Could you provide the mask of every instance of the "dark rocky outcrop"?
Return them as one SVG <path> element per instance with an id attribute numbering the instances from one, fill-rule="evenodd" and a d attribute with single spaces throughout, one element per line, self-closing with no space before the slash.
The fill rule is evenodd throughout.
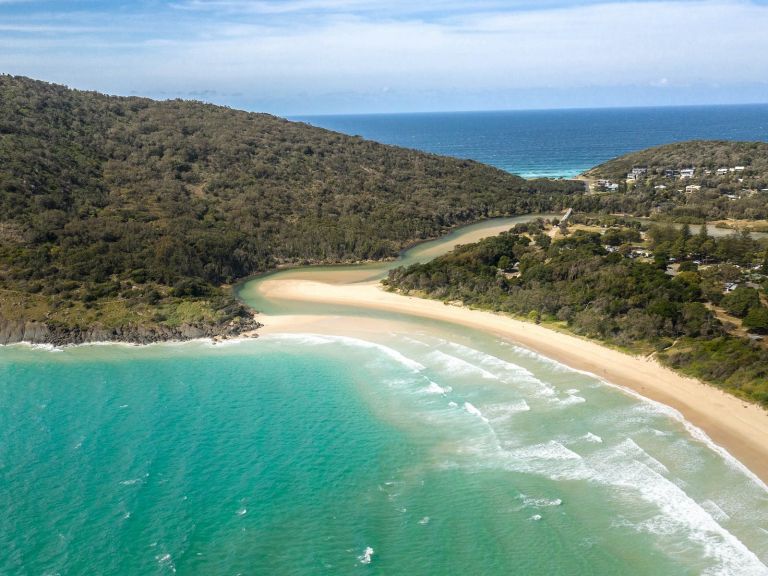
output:
<path id="1" fill-rule="evenodd" d="M 254 318 L 237 318 L 225 324 L 215 325 L 181 325 L 177 327 L 171 327 L 159 325 L 147 326 L 135 326 L 129 325 L 116 328 L 106 328 L 99 326 L 86 328 L 66 327 L 51 323 L 0 320 L 0 345 L 24 342 L 36 344 L 50 344 L 58 346 L 82 344 L 92 342 L 121 342 L 139 344 L 146 344 L 169 341 L 182 341 L 200 338 L 218 338 L 223 339 L 240 336 L 254 331 L 263 326 Z"/>

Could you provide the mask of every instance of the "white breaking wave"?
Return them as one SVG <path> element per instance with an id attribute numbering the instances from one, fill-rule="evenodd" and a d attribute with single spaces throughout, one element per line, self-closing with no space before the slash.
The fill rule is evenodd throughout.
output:
<path id="1" fill-rule="evenodd" d="M 309 333 L 301 333 L 297 334 L 286 334 L 268 335 L 262 338 L 272 340 L 286 340 L 308 345 L 324 345 L 336 343 L 356 348 L 375 350 L 383 354 L 403 366 L 414 372 L 419 372 L 425 369 L 423 365 L 416 361 L 404 355 L 398 351 L 385 345 L 356 338 L 345 336 L 338 336 L 324 335 Z"/>
<path id="2" fill-rule="evenodd" d="M 686 540 L 696 542 L 701 546 L 705 556 L 717 564 L 701 574 L 728 576 L 765 576 L 768 569 L 741 541 L 723 527 L 701 506 L 673 482 L 646 464 L 635 459 L 626 460 L 628 452 L 644 452 L 633 442 L 624 442 L 591 457 L 589 463 L 595 472 L 592 481 L 636 494 L 643 500 L 655 506 L 660 513 L 637 525 L 637 530 L 667 537 L 659 541 L 661 546 L 668 541 L 672 534 Z"/>
<path id="3" fill-rule="evenodd" d="M 526 368 L 473 348 L 451 342 L 446 345 L 457 353 L 470 358 L 475 361 L 483 365 L 499 369 L 507 373 L 511 373 L 530 378 L 535 378 L 533 374 Z"/>
<path id="4" fill-rule="evenodd" d="M 165 553 L 167 554 L 157 555 L 155 558 L 160 565 L 166 566 L 170 569 L 172 573 L 176 573 L 176 568 L 173 562 L 171 555 L 169 553 Z"/>
<path id="5" fill-rule="evenodd" d="M 415 339 L 404 335 L 397 334 L 398 337 L 404 342 L 422 347 L 428 348 L 429 344 L 420 340 Z"/>
<path id="6" fill-rule="evenodd" d="M 705 445 L 711 450 L 719 455 L 731 469 L 737 471 L 748 478 L 768 494 L 768 485 L 758 477 L 742 463 L 733 456 L 724 448 L 715 443 L 704 431 L 691 423 L 676 409 L 646 397 L 628 388 L 598 378 L 602 384 L 619 390 L 641 401 L 644 409 L 669 417 L 681 423 L 692 437 Z M 668 434 L 654 429 L 654 433 L 660 435 Z"/>
<path id="7" fill-rule="evenodd" d="M 557 441 L 552 440 L 542 444 L 532 445 L 518 448 L 508 451 L 510 456 L 522 460 L 582 460 L 581 456 L 566 447 Z"/>
<path id="8" fill-rule="evenodd" d="M 29 348 L 34 350 L 38 350 L 58 353 L 64 351 L 63 347 L 59 347 L 52 344 L 38 343 L 33 343 L 25 341 L 20 342 L 16 342 L 4 345 L 0 345 L 0 347 L 6 347 L 11 348 L 15 347 L 24 348 Z"/>
<path id="9" fill-rule="evenodd" d="M 701 505 L 712 517 L 719 522 L 722 522 L 730 520 L 730 516 L 712 500 L 706 500 L 701 503 Z"/>
<path id="10" fill-rule="evenodd" d="M 142 478 L 135 478 L 137 479 L 132 479 L 120 481 L 119 484 L 122 485 L 126 486 L 138 484 L 138 483 L 142 482 Z"/>
<path id="11" fill-rule="evenodd" d="M 316 345 L 320 345 L 334 343 L 335 337 L 311 333 L 282 333 L 280 334 L 268 334 L 260 337 L 260 340 L 265 341 L 285 341 L 294 342 L 311 346 Z"/>
<path id="12" fill-rule="evenodd" d="M 552 403 L 562 407 L 572 406 L 573 405 L 585 403 L 586 399 L 580 396 L 573 395 L 569 395 L 564 398 L 552 398 L 551 401 Z"/>
<path id="13" fill-rule="evenodd" d="M 532 507 L 536 508 L 549 507 L 554 507 L 562 505 L 562 500 L 559 498 L 552 499 L 531 497 L 521 493 L 520 498 L 522 501 L 524 507 Z"/>
<path id="14" fill-rule="evenodd" d="M 444 395 L 452 391 L 452 389 L 449 385 L 444 387 L 430 380 L 429 379 L 429 384 L 424 389 L 423 387 L 420 391 L 427 394 L 440 395 Z"/>
<path id="15" fill-rule="evenodd" d="M 492 422 L 507 420 L 516 414 L 530 411 L 531 409 L 527 402 L 523 399 L 519 399 L 508 403 L 498 403 L 489 405 L 484 407 L 484 412 Z"/>
<path id="16" fill-rule="evenodd" d="M 633 390 L 606 380 L 593 373 L 572 368 L 554 360 L 541 355 L 529 349 L 505 342 L 500 343 L 509 347 L 517 353 L 563 369 L 565 371 L 581 374 L 594 379 L 601 384 L 616 389 L 642 402 L 643 408 L 654 413 L 664 415 L 680 422 L 692 437 L 705 445 L 711 450 L 720 456 L 730 468 L 742 474 L 763 490 L 768 493 L 768 486 L 741 462 L 732 455 L 724 448 L 716 443 L 702 430 L 688 421 L 679 411 L 671 407 L 646 397 Z M 665 436 L 669 433 L 653 429 L 654 434 Z"/>
<path id="17" fill-rule="evenodd" d="M 483 420 L 483 421 L 488 422 L 488 419 L 484 417 L 481 411 L 472 404 L 468 402 L 464 402 L 464 408 L 466 412 L 474 416 L 476 416 Z"/>
<path id="18" fill-rule="evenodd" d="M 678 553 L 682 542 L 689 542 L 700 546 L 703 556 L 712 562 L 712 566 L 701 573 L 707 576 L 766 576 L 768 567 L 735 536 L 717 522 L 727 520 L 727 514 L 712 502 L 699 504 L 674 482 L 665 476 L 668 472 L 666 467 L 647 453 L 631 439 L 627 438 L 615 446 L 603 448 L 587 457 L 583 457 L 556 441 L 513 448 L 467 452 L 478 459 L 469 466 L 500 467 L 519 472 L 541 475 L 552 480 L 582 480 L 618 490 L 618 494 L 640 499 L 658 510 L 634 525 L 634 529 L 659 536 L 658 545 L 674 554 Z M 559 499 L 536 499 L 523 496 L 525 506 L 560 506 Z"/>
<path id="19" fill-rule="evenodd" d="M 590 432 L 587 432 L 584 436 L 580 437 L 584 440 L 588 442 L 595 443 L 603 443 L 603 439 L 601 437 Z"/>
<path id="20" fill-rule="evenodd" d="M 479 376 L 485 379 L 498 380 L 497 376 L 479 366 L 455 356 L 446 353 L 439 350 L 434 350 L 427 355 L 430 363 L 435 364 L 447 372 L 454 375 L 458 374 L 468 376 Z"/>
<path id="21" fill-rule="evenodd" d="M 212 348 L 223 348 L 237 346 L 248 343 L 253 343 L 257 341 L 253 338 L 243 337 L 233 337 L 220 340 L 208 339 L 204 342 L 205 345 Z"/>
<path id="22" fill-rule="evenodd" d="M 670 471 L 666 466 L 654 458 L 639 446 L 632 438 L 627 438 L 614 447 L 615 452 L 629 459 L 629 457 L 641 462 L 660 474 L 665 475 L 669 475 Z"/>
<path id="23" fill-rule="evenodd" d="M 542 364 L 547 365 L 550 369 L 554 369 L 559 372 L 571 372 L 575 370 L 566 365 L 553 359 L 521 346 L 502 341 L 501 344 L 510 348 L 514 351 L 515 354 L 532 359 Z"/>
<path id="24" fill-rule="evenodd" d="M 615 446 L 603 448 L 584 457 L 555 441 L 503 450 L 497 446 L 490 450 L 486 448 L 471 455 L 478 457 L 476 464 L 498 466 L 520 472 L 542 475 L 553 480 L 584 480 L 612 488 L 652 505 L 655 511 L 635 525 L 637 530 L 667 537 L 659 538 L 659 546 L 674 550 L 684 541 L 698 544 L 713 565 L 702 574 L 748 576 L 768 574 L 768 568 L 735 536 L 718 523 L 728 520 L 728 516 L 715 502 L 707 501 L 699 504 L 668 477 L 668 469 L 629 438 Z M 478 351 L 452 344 L 447 344 L 455 351 L 473 362 L 435 349 L 427 355 L 428 360 L 437 362 L 451 372 L 496 380 L 516 379 L 533 383 L 555 392 L 552 387 L 540 381 L 524 368 Z M 594 374 L 570 370 L 575 373 L 585 374 L 606 385 L 617 388 L 641 401 L 643 410 L 670 417 L 682 423 L 690 435 L 721 456 L 727 464 L 768 492 L 768 487 L 724 449 L 716 444 L 702 431 L 685 420 L 677 410 L 651 400 L 633 391 L 603 380 Z M 376 349 L 415 372 L 425 370 L 423 365 L 388 347 L 347 337 L 322 337 L 318 343 L 338 342 L 359 347 Z M 495 417 L 492 406 L 484 408 L 485 413 L 469 402 L 464 402 L 464 411 L 487 422 Z M 585 402 L 573 389 L 566 398 L 556 400 L 560 404 L 566 405 Z M 588 432 L 582 439 L 599 445 L 603 439 Z M 430 380 L 425 390 L 436 393 L 444 389 Z M 458 407 L 454 401 L 449 406 Z"/>
<path id="25" fill-rule="evenodd" d="M 142 483 L 149 477 L 149 473 L 145 473 L 142 477 L 125 480 L 119 482 L 120 485 L 127 486 L 135 485 L 141 483 Z"/>
<path id="26" fill-rule="evenodd" d="M 365 548 L 362 555 L 358 556 L 358 560 L 359 560 L 361 564 L 370 564 L 372 560 L 374 553 L 374 549 L 369 546 Z"/>
<path id="27" fill-rule="evenodd" d="M 519 365 L 484 352 L 455 343 L 449 343 L 446 345 L 459 355 L 470 358 L 475 363 L 493 374 L 495 378 L 508 382 L 516 384 L 523 384 L 534 385 L 539 388 L 540 392 L 547 396 L 553 395 L 554 391 L 553 387 L 537 378 L 534 374 L 525 368 Z"/>

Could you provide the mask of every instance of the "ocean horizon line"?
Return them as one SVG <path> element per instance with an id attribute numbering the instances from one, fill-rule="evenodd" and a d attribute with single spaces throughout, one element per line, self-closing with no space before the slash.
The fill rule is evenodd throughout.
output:
<path id="1" fill-rule="evenodd" d="M 588 112 L 647 110 L 661 110 L 723 108 L 743 108 L 768 107 L 768 101 L 764 102 L 728 103 L 697 104 L 641 105 L 591 106 L 575 106 L 540 108 L 509 108 L 487 109 L 459 109 L 408 111 L 337 112 L 319 113 L 295 113 L 280 115 L 287 119 L 294 121 L 309 118 L 345 117 L 365 117 L 378 116 L 382 117 L 395 116 L 415 116 L 467 114 L 477 115 L 507 113 Z M 255 110 L 248 110 L 252 112 L 258 112 Z"/>

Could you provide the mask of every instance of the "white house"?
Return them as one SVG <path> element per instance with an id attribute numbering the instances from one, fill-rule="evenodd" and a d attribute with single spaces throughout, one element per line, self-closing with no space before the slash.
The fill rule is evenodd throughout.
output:
<path id="1" fill-rule="evenodd" d="M 647 175 L 647 167 L 634 167 L 631 172 L 627 174 L 627 180 L 633 180 L 637 181 L 643 178 Z"/>
<path id="2" fill-rule="evenodd" d="M 688 168 L 684 169 L 680 169 L 680 178 L 683 179 L 687 178 L 691 178 L 694 176 L 695 172 L 695 168 Z"/>

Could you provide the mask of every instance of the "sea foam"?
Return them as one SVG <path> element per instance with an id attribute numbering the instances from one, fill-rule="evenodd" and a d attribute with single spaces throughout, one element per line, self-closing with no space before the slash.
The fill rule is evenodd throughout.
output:
<path id="1" fill-rule="evenodd" d="M 455 356 L 451 355 L 439 350 L 435 350 L 429 353 L 428 358 L 431 364 L 436 365 L 445 371 L 453 375 L 476 376 L 486 379 L 497 380 L 497 376 L 482 367 Z"/>
<path id="2" fill-rule="evenodd" d="M 421 392 L 426 394 L 439 395 L 444 395 L 452 391 L 452 388 L 449 386 L 441 386 L 433 381 L 429 380 L 429 384 L 425 387 L 421 388 Z"/>
<path id="3" fill-rule="evenodd" d="M 641 402 L 639 409 L 652 413 L 666 416 L 680 423 L 692 437 L 706 446 L 721 457 L 724 462 L 732 469 L 746 477 L 768 494 L 768 485 L 757 476 L 724 448 L 717 444 L 702 430 L 688 421 L 679 411 L 672 407 L 646 397 L 630 389 L 599 378 L 593 374 L 604 385 L 620 390 L 626 394 L 635 398 Z M 665 435 L 667 434 L 654 429 L 655 434 Z"/>
<path id="4" fill-rule="evenodd" d="M 676 536 L 682 541 L 692 541 L 700 545 L 705 556 L 714 562 L 714 566 L 702 574 L 747 575 L 766 575 L 766 568 L 755 554 L 748 549 L 739 539 L 725 529 L 700 505 L 681 488 L 654 468 L 658 463 L 632 440 L 628 439 L 615 446 L 607 448 L 590 456 L 587 463 L 593 471 L 591 481 L 634 494 L 657 509 L 658 513 L 637 524 L 636 530 L 667 537 L 659 540 L 661 546 L 668 542 L 671 547 L 675 545 L 670 536 Z"/>
<path id="5" fill-rule="evenodd" d="M 491 421 L 498 422 L 508 420 L 516 414 L 532 410 L 524 398 L 509 402 L 491 404 L 484 407 L 484 412 Z"/>
<path id="6" fill-rule="evenodd" d="M 555 366 L 564 371 L 580 374 L 592 378 L 600 384 L 616 389 L 640 401 L 640 409 L 652 413 L 666 416 L 679 422 L 693 438 L 706 446 L 721 457 L 724 462 L 732 469 L 746 477 L 757 486 L 768 493 L 768 485 L 757 476 L 724 448 L 716 443 L 702 430 L 688 421 L 678 410 L 649 398 L 629 388 L 611 382 L 591 372 L 575 369 L 525 348 L 506 342 L 501 342 L 519 354 Z M 654 429 L 654 433 L 665 436 L 669 433 Z M 581 403 L 581 400 L 566 400 L 566 406 L 569 401 Z M 571 398 L 582 398 L 573 396 Z"/>
<path id="7" fill-rule="evenodd" d="M 520 498 L 524 507 L 532 507 L 536 508 L 551 507 L 561 506 L 563 501 L 559 498 L 550 499 L 546 498 L 537 498 L 521 494 Z"/>
<path id="8" fill-rule="evenodd" d="M 483 421 L 488 422 L 487 418 L 484 417 L 481 411 L 472 404 L 468 402 L 464 402 L 464 408 L 466 412 L 474 416 L 476 416 L 483 420 Z"/>
<path id="9" fill-rule="evenodd" d="M 374 549 L 370 547 L 366 547 L 362 554 L 358 558 L 361 564 L 370 564 L 372 560 L 374 553 Z"/>
<path id="10" fill-rule="evenodd" d="M 556 392 L 551 385 L 539 379 L 531 372 L 522 366 L 487 353 L 455 343 L 448 343 L 447 346 L 456 354 L 470 360 L 483 370 L 490 373 L 496 379 L 516 385 L 527 385 L 540 395 L 547 396 L 553 396 Z"/>
<path id="11" fill-rule="evenodd" d="M 327 335 L 308 333 L 300 333 L 296 334 L 277 334 L 268 336 L 269 340 L 281 340 L 295 342 L 311 346 L 324 345 L 336 343 L 355 348 L 373 350 L 377 351 L 399 364 L 409 369 L 413 372 L 422 372 L 425 368 L 423 365 L 392 348 L 381 344 L 357 338 L 345 336 Z"/>
<path id="12" fill-rule="evenodd" d="M 603 439 L 601 437 L 590 432 L 588 432 L 583 436 L 580 438 L 591 443 L 603 443 Z"/>

